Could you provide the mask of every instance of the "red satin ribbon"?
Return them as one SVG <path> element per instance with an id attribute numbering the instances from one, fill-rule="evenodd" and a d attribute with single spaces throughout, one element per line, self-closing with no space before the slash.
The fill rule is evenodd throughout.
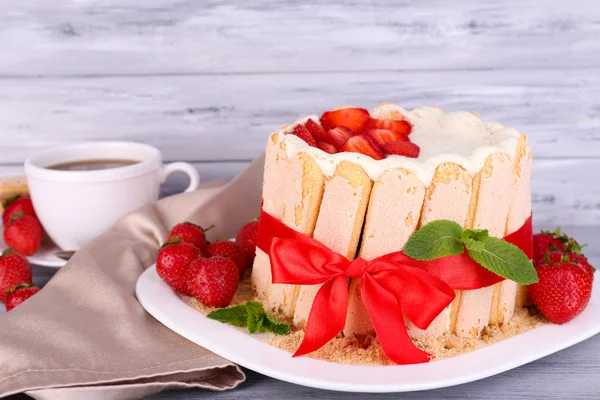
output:
<path id="1" fill-rule="evenodd" d="M 270 256 L 273 283 L 303 285 L 323 284 L 316 294 L 307 322 L 303 341 L 293 356 L 300 356 L 319 349 L 344 329 L 348 305 L 348 278 L 360 278 L 361 297 L 372 322 L 383 350 L 388 357 L 397 364 L 408 364 L 429 362 L 429 355 L 414 346 L 406 330 L 404 316 L 421 329 L 426 329 L 440 312 L 450 304 L 455 296 L 454 290 L 471 290 L 493 285 L 504 279 L 482 267 L 465 254 L 445 257 L 430 261 L 417 261 L 399 252 L 391 253 L 368 262 L 361 258 L 350 261 L 343 256 L 330 250 L 314 239 L 293 230 L 263 211 L 259 220 L 258 247 Z M 504 239 L 520 247 L 531 259 L 532 249 L 531 216 L 520 229 Z"/>

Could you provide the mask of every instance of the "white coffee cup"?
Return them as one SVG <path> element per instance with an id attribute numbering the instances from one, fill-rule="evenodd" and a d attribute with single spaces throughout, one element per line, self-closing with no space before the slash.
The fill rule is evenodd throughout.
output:
<path id="1" fill-rule="evenodd" d="M 192 165 L 182 162 L 171 163 L 163 166 L 160 150 L 146 144 L 131 142 L 89 142 L 66 146 L 45 151 L 26 160 L 25 167 L 31 198 L 38 217 L 48 235 L 58 247 L 64 250 L 77 250 L 90 239 L 103 232 L 122 217 L 158 199 L 160 187 L 168 175 L 176 171 L 186 172 L 191 181 L 185 192 L 196 190 L 200 181 L 199 173 Z M 132 160 L 138 163 L 108 169 L 88 170 L 81 171 L 49 169 L 48 167 L 63 163 L 79 162 L 87 160 Z"/>

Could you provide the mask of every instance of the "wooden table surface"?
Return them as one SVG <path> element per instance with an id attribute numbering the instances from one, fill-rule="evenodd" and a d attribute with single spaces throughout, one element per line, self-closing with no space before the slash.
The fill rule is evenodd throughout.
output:
<path id="1" fill-rule="evenodd" d="M 392 101 L 409 108 L 437 103 L 448 110 L 478 111 L 484 119 L 501 121 L 529 134 L 534 158 L 532 193 L 535 221 L 538 226 L 571 225 L 573 234 L 581 234 L 600 247 L 598 236 L 600 219 L 600 9 L 597 0 L 478 0 L 329 1 L 309 0 L 298 5 L 291 1 L 97 0 L 4 0 L 0 6 L 0 177 L 22 173 L 22 163 L 31 153 L 48 147 L 89 140 L 140 140 L 161 148 L 165 161 L 189 161 L 199 169 L 204 179 L 232 177 L 264 149 L 269 132 L 301 116 L 348 104 L 372 107 L 382 101 Z M 596 337 L 565 351 L 507 373 L 472 384 L 401 396 L 407 398 L 600 398 L 600 337 Z M 249 381 L 233 392 L 216 393 L 198 391 L 161 393 L 152 398 L 339 398 L 375 397 L 337 394 L 290 385 L 249 372 Z M 34 278 L 40 285 L 49 279 L 53 271 L 36 267 Z M 172 192 L 183 186 L 176 176 L 166 190 Z"/>

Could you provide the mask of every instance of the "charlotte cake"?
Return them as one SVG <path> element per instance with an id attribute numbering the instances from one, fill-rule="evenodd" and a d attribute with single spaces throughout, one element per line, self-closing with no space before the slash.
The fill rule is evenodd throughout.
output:
<path id="1" fill-rule="evenodd" d="M 414 231 L 432 221 L 443 219 L 454 221 L 464 228 L 487 229 L 491 236 L 502 237 L 517 230 L 529 218 L 531 211 L 530 186 L 531 156 L 526 136 L 499 123 L 484 123 L 477 114 L 466 112 L 447 113 L 439 107 L 424 107 L 409 111 L 387 102 L 368 111 L 354 108 L 337 109 L 320 117 L 310 116 L 282 128 L 269 137 L 266 155 L 263 196 L 263 210 L 295 230 L 312 237 L 334 251 L 346 256 L 350 261 L 359 255 L 367 261 L 388 253 L 400 251 Z M 481 289 L 458 292 L 454 301 L 424 331 L 406 322 L 411 337 L 453 335 L 477 338 L 486 326 L 508 324 L 516 308 L 526 303 L 526 293 L 510 280 Z M 252 275 L 253 290 L 270 311 L 289 320 L 299 329 L 305 325 L 318 285 L 302 286 L 272 284 L 268 255 L 258 249 Z M 358 281 L 349 282 L 349 306 L 343 335 L 347 337 L 372 335 L 373 327 L 360 297 Z"/>

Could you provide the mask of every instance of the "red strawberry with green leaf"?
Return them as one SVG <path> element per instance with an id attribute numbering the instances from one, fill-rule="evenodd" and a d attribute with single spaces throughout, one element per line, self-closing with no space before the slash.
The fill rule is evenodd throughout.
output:
<path id="1" fill-rule="evenodd" d="M 236 236 L 236 243 L 243 247 L 246 253 L 248 259 L 249 265 L 252 265 L 255 257 L 257 239 L 258 237 L 258 221 L 251 221 L 242 227 L 239 231 Z"/>
<path id="2" fill-rule="evenodd" d="M 565 260 L 581 265 L 588 269 L 591 274 L 595 273 L 595 268 L 590 264 L 588 260 L 584 255 L 580 254 L 567 252 L 557 251 L 553 251 L 545 254 L 543 258 L 546 263 L 557 263 L 561 262 Z"/>
<path id="3" fill-rule="evenodd" d="M 201 250 L 205 248 L 207 244 L 205 233 L 213 227 L 213 225 L 205 229 L 197 225 L 190 222 L 184 222 L 178 224 L 174 226 L 167 237 L 167 241 L 179 240 L 180 241 L 192 244 Z"/>
<path id="4" fill-rule="evenodd" d="M 199 248 L 192 244 L 173 239 L 164 244 L 159 251 L 156 264 L 156 270 L 161 279 L 178 292 L 188 295 L 192 295 L 187 290 L 186 274 L 190 264 L 196 259 L 203 256 L 202 252 Z"/>
<path id="5" fill-rule="evenodd" d="M 232 260 L 238 269 L 241 278 L 248 265 L 248 261 L 246 253 L 243 247 L 238 243 L 230 241 L 220 241 L 209 244 L 204 251 L 207 257 L 221 256 Z"/>
<path id="6" fill-rule="evenodd" d="M 550 321 L 557 324 L 563 324 L 578 316 L 587 306 L 591 297 L 593 276 L 588 266 L 575 262 L 566 254 L 560 255 L 560 260 L 554 262 L 547 253 L 546 258 L 535 262 L 535 268 L 539 279 L 537 283 L 528 286 L 528 292 L 533 302 L 544 316 Z"/>
<path id="7" fill-rule="evenodd" d="M 209 258 L 203 258 L 194 260 L 191 264 L 188 270 L 187 275 L 188 292 L 199 301 L 205 305 L 211 307 L 225 307 L 230 304 L 237 289 L 239 281 L 239 272 L 234 262 L 227 258 L 223 257 L 213 257 Z"/>
<path id="8" fill-rule="evenodd" d="M 31 197 L 18 195 L 7 200 L 3 203 L 4 209 L 2 216 L 3 225 L 6 227 L 10 222 L 11 218 L 18 213 L 22 213 L 26 215 L 31 215 L 37 218 L 32 202 L 30 198 Z"/>
<path id="9" fill-rule="evenodd" d="M 12 216 L 9 223 L 4 230 L 4 241 L 8 246 L 17 252 L 27 256 L 36 253 L 40 246 L 43 238 L 44 232 L 42 227 L 36 216 L 28 215 L 20 211 Z"/>
<path id="10" fill-rule="evenodd" d="M 565 249 L 563 244 L 552 232 L 544 232 L 533 235 L 533 260 L 539 260 L 543 258 L 545 253 L 558 250 L 563 252 Z"/>
<path id="11" fill-rule="evenodd" d="M 7 291 L 6 296 L 6 311 L 10 311 L 31 297 L 35 294 L 40 291 L 40 288 L 35 286 L 31 283 L 24 283 L 15 286 Z"/>
<path id="12" fill-rule="evenodd" d="M 30 265 L 26 258 L 10 249 L 6 249 L 0 257 L 0 302 L 4 302 L 6 298 L 6 293 L 10 288 L 23 283 L 32 283 L 32 274 Z"/>

